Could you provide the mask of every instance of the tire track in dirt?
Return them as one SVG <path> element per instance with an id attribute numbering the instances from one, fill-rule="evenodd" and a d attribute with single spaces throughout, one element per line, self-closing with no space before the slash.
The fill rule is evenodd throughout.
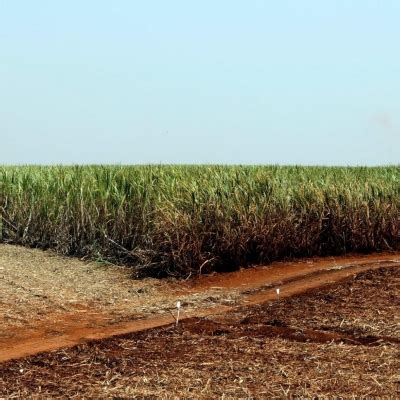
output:
<path id="1" fill-rule="evenodd" d="M 330 330 L 329 331 L 323 330 L 291 327 L 282 321 L 276 320 L 267 321 L 265 325 L 246 328 L 242 331 L 237 332 L 228 324 L 218 321 L 206 320 L 199 324 L 199 318 L 194 318 L 185 320 L 185 331 L 198 334 L 205 334 L 211 336 L 219 336 L 223 335 L 229 338 L 242 338 L 244 334 L 253 338 L 258 337 L 267 338 L 281 338 L 303 343 L 343 343 L 348 345 L 377 346 L 383 344 L 400 344 L 400 339 L 388 336 L 376 336 L 374 335 L 362 336 Z M 238 322 L 242 325 L 247 325 L 248 321 L 245 319 Z"/>
<path id="2" fill-rule="evenodd" d="M 218 305 L 213 307 L 201 308 L 194 311 L 181 314 L 181 321 L 193 318 L 199 318 L 221 313 L 232 311 L 240 307 L 258 304 L 270 301 L 277 301 L 276 288 L 280 287 L 280 299 L 282 299 L 337 283 L 360 272 L 386 267 L 400 266 L 400 254 L 365 257 L 340 258 L 340 266 L 337 261 L 323 260 L 316 262 L 277 263 L 267 268 L 255 268 L 236 272 L 229 274 L 220 274 L 197 279 L 183 285 L 181 296 L 198 291 L 205 291 L 211 288 L 229 289 L 236 288 L 242 293 L 237 303 L 232 306 Z M 29 329 L 21 336 L 0 339 L 0 363 L 10 360 L 67 347 L 71 347 L 83 342 L 94 340 L 99 340 L 174 324 L 174 317 L 168 314 L 145 319 L 137 319 L 110 325 L 107 324 L 107 315 L 89 313 L 82 319 L 74 319 L 72 315 L 66 316 L 66 324 L 48 324 L 37 329 Z"/>

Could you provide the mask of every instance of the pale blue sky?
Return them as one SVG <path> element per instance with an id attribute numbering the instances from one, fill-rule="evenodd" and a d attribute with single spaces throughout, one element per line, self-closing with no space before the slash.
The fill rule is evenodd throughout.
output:
<path id="1" fill-rule="evenodd" d="M 62 1 L 0 0 L 0 164 L 41 163 L 225 163 L 373 165 L 400 162 L 400 0 L 350 0 L 192 1 L 76 0 Z"/>

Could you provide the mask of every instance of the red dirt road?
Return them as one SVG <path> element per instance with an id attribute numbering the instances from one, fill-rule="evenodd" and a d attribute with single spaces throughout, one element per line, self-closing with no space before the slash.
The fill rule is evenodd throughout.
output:
<path id="1" fill-rule="evenodd" d="M 275 263 L 267 267 L 252 268 L 230 273 L 205 276 L 182 283 L 180 297 L 184 304 L 185 295 L 219 289 L 223 292 L 228 289 L 236 289 L 240 294 L 235 304 L 231 306 L 223 305 L 199 308 L 195 311 L 186 313 L 184 309 L 181 315 L 182 320 L 194 317 L 199 317 L 231 311 L 240 306 L 262 303 L 277 300 L 276 288 L 280 288 L 280 297 L 284 298 L 319 288 L 339 281 L 363 271 L 386 267 L 400 267 L 400 253 L 388 253 L 377 255 L 342 257 L 284 263 Z M 86 341 L 97 340 L 172 324 L 174 320 L 173 315 L 166 313 L 160 316 L 144 319 L 137 315 L 128 320 L 115 324 L 109 324 L 108 315 L 99 313 L 94 309 L 83 307 L 80 313 L 70 313 L 54 318 L 49 317 L 28 329 L 17 329 L 8 331 L 6 336 L 0 338 L 0 362 L 66 347 L 70 347 Z"/>

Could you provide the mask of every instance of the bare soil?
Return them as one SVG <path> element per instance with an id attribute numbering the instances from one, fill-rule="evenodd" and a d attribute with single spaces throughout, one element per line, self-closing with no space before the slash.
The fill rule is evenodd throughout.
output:
<path id="1" fill-rule="evenodd" d="M 185 282 L 148 280 L 138 281 L 132 279 L 128 270 L 83 263 L 77 260 L 61 259 L 50 254 L 0 245 L 0 290 L 8 296 L 0 300 L 12 317 L 14 311 L 20 317 L 16 321 L 4 318 L 0 333 L 0 396 L 7 398 L 19 397 L 110 398 L 147 397 L 182 398 L 268 398 L 326 396 L 375 396 L 400 397 L 400 254 L 388 254 L 282 263 L 221 275 L 217 274 Z M 176 329 L 171 311 L 177 298 L 184 304 L 182 319 Z M 131 285 L 138 294 L 125 301 L 125 295 Z M 36 304 L 34 295 L 40 289 L 47 294 Z M 10 287 L 10 275 L 15 288 L 23 287 L 16 295 Z M 21 284 L 19 274 L 36 274 L 36 280 L 23 276 Z M 107 303 L 108 293 L 114 293 L 114 302 Z M 63 286 L 70 277 L 75 280 L 74 284 Z M 34 268 L 35 264 L 46 266 L 39 272 Z M 278 286 L 281 290 L 279 301 L 275 292 Z M 83 280 L 85 273 L 96 278 Z M 71 272 L 61 271 L 63 264 Z M 90 284 L 103 283 L 96 289 Z M 15 264 L 18 271 L 10 267 L 10 262 Z M 17 302 L 19 292 L 24 301 Z M 74 297 L 75 302 L 68 302 L 69 296 Z M 7 303 L 13 296 L 15 303 Z"/>

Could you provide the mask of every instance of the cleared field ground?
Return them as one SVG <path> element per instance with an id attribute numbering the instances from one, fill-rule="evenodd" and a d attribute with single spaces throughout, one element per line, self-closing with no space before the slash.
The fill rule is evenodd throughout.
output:
<path id="1" fill-rule="evenodd" d="M 2 294 L 0 313 L 0 395 L 7 398 L 36 396 L 87 397 L 114 397 L 145 396 L 210 398 L 217 396 L 240 398 L 327 395 L 378 395 L 399 396 L 400 368 L 400 254 L 395 253 L 302 260 L 242 270 L 226 274 L 215 274 L 185 281 L 148 279 L 134 280 L 130 269 L 100 265 L 57 256 L 52 253 L 6 245 L 0 245 L 0 290 Z M 182 320 L 176 329 L 173 314 L 177 298 L 183 303 Z M 281 289 L 280 301 L 276 296 L 276 287 Z"/>
<path id="2" fill-rule="evenodd" d="M 0 301 L 0 361 L 44 351 L 73 345 L 88 339 L 101 338 L 150 328 L 168 324 L 174 321 L 175 303 L 180 300 L 183 306 L 182 318 L 213 314 L 223 310 L 229 311 L 242 304 L 248 305 L 261 303 L 276 298 L 275 287 L 281 287 L 281 297 L 291 296 L 347 277 L 364 270 L 400 264 L 400 255 L 391 253 L 363 256 L 305 260 L 287 263 L 275 263 L 268 266 L 242 270 L 227 274 L 216 274 L 186 281 L 147 279 L 133 279 L 129 268 L 99 265 L 57 256 L 51 253 L 0 244 L 0 288 L 3 295 Z"/>
<path id="3" fill-rule="evenodd" d="M 281 398 L 287 396 L 386 396 L 393 399 L 400 395 L 400 340 L 399 317 L 400 267 L 382 267 L 371 271 L 362 272 L 344 281 L 299 295 L 250 307 L 244 307 L 205 318 L 190 318 L 182 321 L 177 330 L 173 325 L 101 341 L 93 342 L 0 364 L 0 394 L 8 397 L 45 396 L 77 397 L 112 397 L 125 398 L 130 396 L 171 398 L 180 397 L 209 398 L 220 396 L 227 398 Z"/>
<path id="4" fill-rule="evenodd" d="M 4 357 L 4 352 L 15 348 L 19 342 L 26 351 L 35 351 L 35 345 L 43 343 L 44 338 L 55 338 L 55 348 L 59 347 L 57 339 L 66 332 L 73 333 L 78 330 L 74 340 L 78 341 L 91 333 L 94 327 L 102 331 L 104 327 L 128 321 L 167 316 L 167 323 L 174 320 L 169 310 L 174 310 L 176 301 L 182 294 L 182 282 L 171 279 L 160 280 L 154 278 L 134 279 L 131 268 L 106 265 L 92 262 L 83 262 L 77 259 L 61 257 L 51 252 L 0 244 L 0 362 Z M 185 309 L 188 313 L 199 308 L 205 308 L 234 301 L 237 296 L 235 288 L 222 294 L 218 289 L 207 288 L 209 290 L 186 290 L 185 295 Z"/>

